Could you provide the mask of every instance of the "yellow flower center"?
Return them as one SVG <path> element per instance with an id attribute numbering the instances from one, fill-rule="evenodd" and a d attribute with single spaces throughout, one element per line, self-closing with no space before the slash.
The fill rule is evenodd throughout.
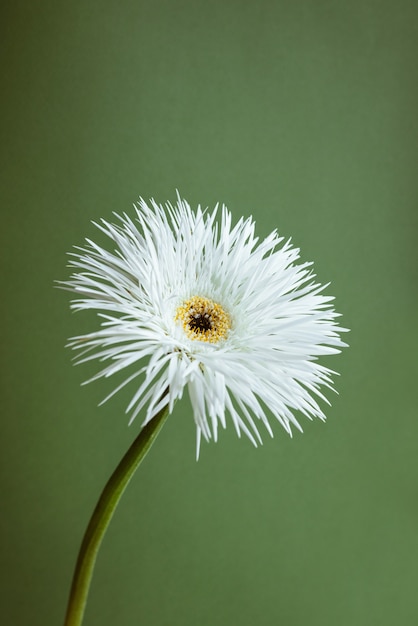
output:
<path id="1" fill-rule="evenodd" d="M 217 303 L 207 298 L 200 296 L 193 296 L 177 308 L 174 320 L 180 322 L 185 332 L 190 339 L 212 343 L 216 343 L 223 339 L 225 339 L 231 327 L 231 319 L 227 312 Z"/>

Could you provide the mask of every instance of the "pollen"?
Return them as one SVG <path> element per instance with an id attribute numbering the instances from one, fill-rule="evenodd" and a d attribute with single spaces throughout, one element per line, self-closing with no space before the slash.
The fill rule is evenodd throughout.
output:
<path id="1" fill-rule="evenodd" d="M 178 307 L 174 319 L 181 324 L 186 334 L 190 339 L 212 343 L 217 343 L 226 338 L 231 327 L 231 318 L 221 305 L 207 298 L 200 296 L 193 296 Z"/>

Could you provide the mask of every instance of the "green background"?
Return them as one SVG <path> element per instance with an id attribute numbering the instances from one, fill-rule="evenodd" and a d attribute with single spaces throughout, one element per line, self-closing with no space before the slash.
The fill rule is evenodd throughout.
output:
<path id="1" fill-rule="evenodd" d="M 129 209 L 139 195 L 174 201 L 176 187 L 192 205 L 225 202 L 235 217 L 253 214 L 261 237 L 276 227 L 302 249 L 302 260 L 313 260 L 321 283 L 329 281 L 345 326 L 351 327 L 350 348 L 328 362 L 341 373 L 326 424 L 304 420 L 305 433 L 290 440 L 277 423 L 274 437 L 257 450 L 228 427 L 217 444 L 203 445 L 200 462 L 195 462 L 195 432 L 188 401 L 179 403 L 119 507 L 100 551 L 84 626 L 166 625 L 361 626 L 418 623 L 418 515 L 416 378 L 417 374 L 417 112 L 418 10 L 416 2 L 248 1 L 51 1 L 7 3 L 2 10 L 1 214 L 2 300 L 1 556 L 0 623 L 14 626 L 62 624 L 74 563 L 84 528 L 103 484 L 140 428 L 139 419 L 129 429 L 124 412 L 132 387 L 97 409 L 113 380 L 79 388 L 97 366 L 72 367 L 65 338 L 96 327 L 93 318 L 68 312 L 69 294 L 53 289 L 53 280 L 68 278 L 66 252 L 96 232 L 90 221 Z"/>

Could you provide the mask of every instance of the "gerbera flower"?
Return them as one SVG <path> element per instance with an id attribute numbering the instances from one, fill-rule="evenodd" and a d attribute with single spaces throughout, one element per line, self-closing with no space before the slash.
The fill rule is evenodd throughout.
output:
<path id="1" fill-rule="evenodd" d="M 326 419 L 316 399 L 328 402 L 320 388 L 332 388 L 331 370 L 317 362 L 317 357 L 338 353 L 343 345 L 336 319 L 338 315 L 331 306 L 333 298 L 323 294 L 324 287 L 316 282 L 310 263 L 297 264 L 300 252 L 274 231 L 261 243 L 255 234 L 255 223 L 251 217 L 232 225 L 231 214 L 225 207 L 208 212 L 198 207 L 195 212 L 179 196 L 175 207 L 168 203 L 163 208 L 152 199 L 148 205 L 142 198 L 135 208 L 135 220 L 124 213 L 115 225 L 104 220 L 95 225 L 113 242 L 110 251 L 89 240 L 71 256 L 70 266 L 76 271 L 63 286 L 78 294 L 70 306 L 75 310 L 97 309 L 101 319 L 100 329 L 71 339 L 69 345 L 80 351 L 77 363 L 95 359 L 108 364 L 91 380 L 133 367 L 134 371 L 104 401 L 130 381 L 139 380 L 127 410 L 133 419 L 146 406 L 145 425 L 167 404 L 170 412 L 187 386 L 197 429 L 197 452 L 201 437 L 217 440 L 219 424 L 225 428 L 229 417 L 238 433 L 244 432 L 255 445 L 262 440 L 257 426 L 261 421 L 272 436 L 268 413 L 272 414 L 291 436 L 293 427 L 302 430 L 295 413 Z"/>

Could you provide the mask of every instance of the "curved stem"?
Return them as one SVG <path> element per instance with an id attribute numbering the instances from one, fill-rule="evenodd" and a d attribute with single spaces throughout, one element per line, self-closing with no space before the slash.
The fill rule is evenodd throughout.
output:
<path id="1" fill-rule="evenodd" d="M 90 520 L 82 542 L 73 578 L 64 626 L 81 626 L 91 580 L 97 554 L 105 533 L 118 503 L 131 478 L 151 447 L 163 425 L 169 413 L 167 405 L 145 426 L 141 430 L 139 434 L 122 459 L 107 483 L 102 493 Z"/>

